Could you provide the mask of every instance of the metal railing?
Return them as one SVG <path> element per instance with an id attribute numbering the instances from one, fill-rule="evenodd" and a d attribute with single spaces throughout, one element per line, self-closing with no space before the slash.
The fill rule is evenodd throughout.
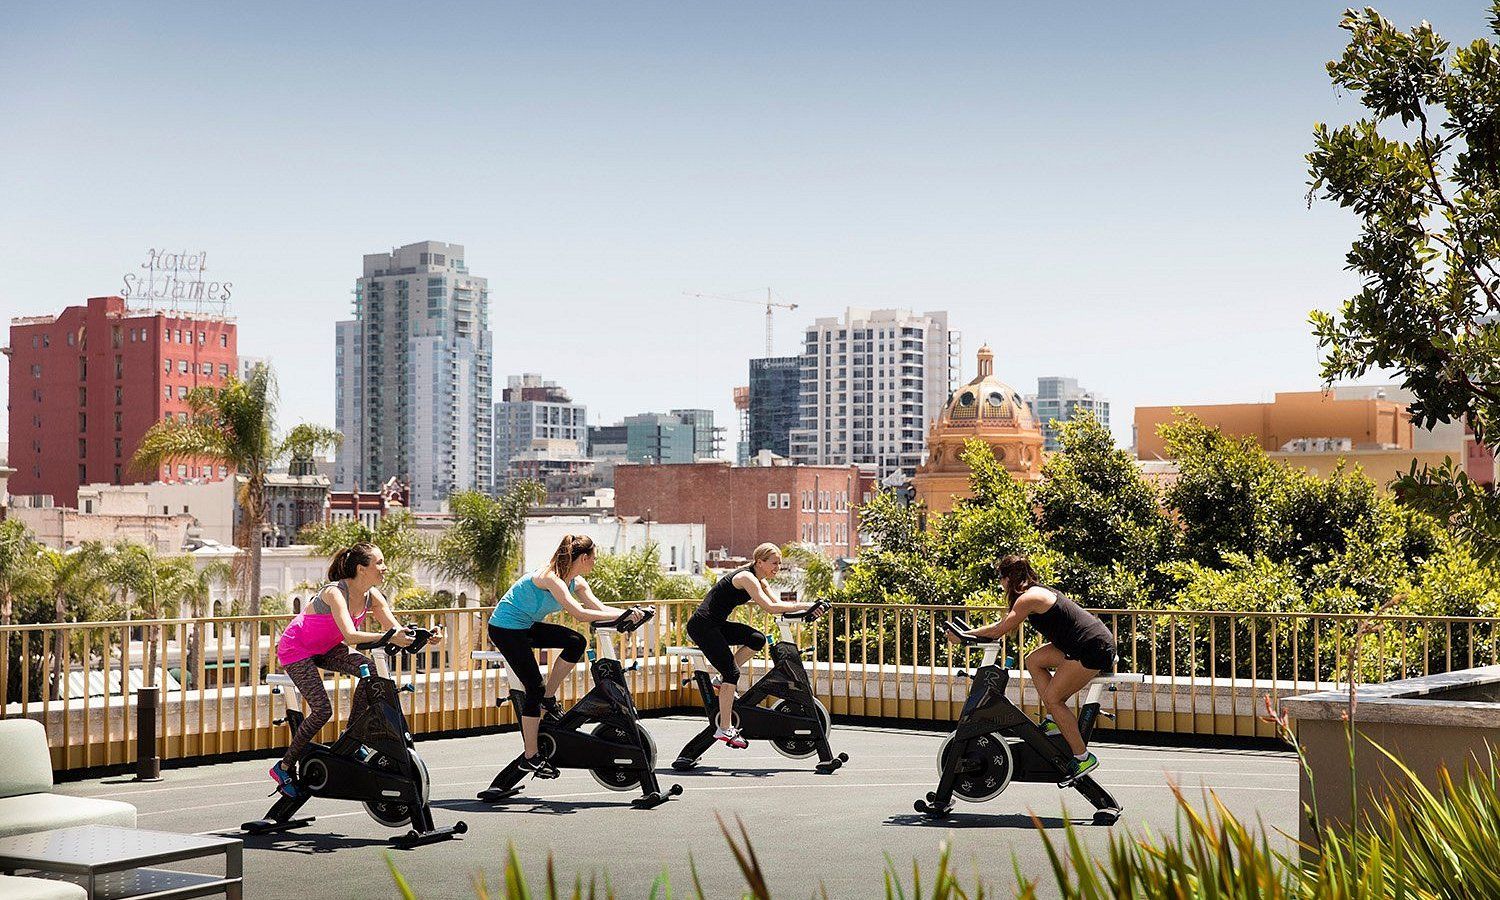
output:
<path id="1" fill-rule="evenodd" d="M 287 615 L 0 627 L 0 695 L 6 699 L 5 716 L 29 716 L 46 724 L 57 770 L 127 764 L 135 760 L 136 686 L 161 685 L 158 755 L 167 760 L 283 747 L 288 739 L 280 719 L 283 703 L 263 679 L 278 670 L 274 649 Z M 1369 618 L 1354 615 L 1145 610 L 1099 610 L 1117 637 L 1121 671 L 1145 675 L 1141 682 L 1122 684 L 1114 696 L 1115 728 L 1144 731 L 1274 737 L 1277 726 L 1264 718 L 1265 699 L 1331 688 L 1345 681 L 1353 636 Z M 808 665 L 814 689 L 833 714 L 910 722 L 956 720 L 968 687 L 955 671 L 977 662 L 977 656 L 944 640 L 939 623 L 959 612 L 976 625 L 999 617 L 1000 608 L 843 604 L 803 631 L 802 644 L 814 648 Z M 414 733 L 438 733 L 487 728 L 514 722 L 502 673 L 470 658 L 471 650 L 489 649 L 485 626 L 489 608 L 405 611 L 403 620 L 428 627 L 442 624 L 450 637 L 443 648 L 398 657 L 397 680 L 415 687 L 406 707 Z M 1385 616 L 1366 626 L 1354 668 L 1358 681 L 1373 682 L 1491 664 L 1500 659 L 1500 619 Z M 619 643 L 622 662 L 640 664 L 627 678 L 642 711 L 697 706 L 695 688 L 683 683 L 690 663 L 666 653 L 666 648 L 687 643 L 685 623 L 698 601 L 657 601 L 658 617 Z M 1039 639 L 1025 627 L 1005 641 L 1001 657 L 1019 669 L 1011 690 L 1026 709 L 1040 709 L 1029 678 L 1017 662 Z M 348 711 L 352 680 L 328 674 L 334 716 L 323 737 L 337 735 Z M 560 691 L 565 705 L 587 690 L 587 668 L 581 665 Z M 753 612 L 749 620 L 770 631 L 770 618 Z"/>

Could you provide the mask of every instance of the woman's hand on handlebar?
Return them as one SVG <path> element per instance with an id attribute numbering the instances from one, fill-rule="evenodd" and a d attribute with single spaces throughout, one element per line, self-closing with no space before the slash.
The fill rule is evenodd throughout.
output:
<path id="1" fill-rule="evenodd" d="M 396 629 L 389 641 L 390 644 L 397 647 L 406 647 L 411 645 L 414 640 L 414 636 L 409 632 L 404 629 Z"/>
<path id="2" fill-rule="evenodd" d="M 433 628 L 431 636 L 427 644 L 428 647 L 438 648 L 442 647 L 445 639 L 445 633 L 441 625 L 438 625 Z"/>
<path id="3" fill-rule="evenodd" d="M 944 632 L 946 638 L 949 643 L 955 645 L 963 645 L 963 639 L 956 633 L 954 631 L 945 629 Z"/>

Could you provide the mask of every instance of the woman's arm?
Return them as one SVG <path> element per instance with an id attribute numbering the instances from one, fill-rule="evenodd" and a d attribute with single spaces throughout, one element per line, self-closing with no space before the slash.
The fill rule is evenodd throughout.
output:
<path id="1" fill-rule="evenodd" d="M 578 588 L 574 593 L 575 597 L 580 599 L 593 608 L 602 611 L 610 611 L 610 607 L 606 606 L 592 591 L 591 587 L 583 576 L 579 576 L 577 580 Z M 620 610 L 614 610 L 615 615 L 619 614 Z"/>
<path id="2" fill-rule="evenodd" d="M 388 629 L 397 629 L 399 634 L 392 637 L 392 643 L 398 646 L 408 646 L 413 639 L 404 633 L 404 627 L 396 618 L 392 607 L 378 588 L 372 588 L 370 592 L 371 614 Z M 433 631 L 433 635 L 425 646 L 434 647 L 442 646 L 443 636 L 440 624 Z"/>
<path id="3" fill-rule="evenodd" d="M 334 621 L 341 633 L 346 644 L 352 645 L 379 640 L 385 632 L 370 632 L 357 630 L 349 613 L 342 591 L 336 586 L 329 586 L 321 595 L 324 602 L 329 608 Z M 384 605 L 383 597 L 377 604 L 371 607 L 372 614 L 388 628 L 398 628 L 396 624 L 381 619 L 381 609 Z M 392 636 L 392 642 L 400 646 L 410 643 L 410 639 L 399 632 Z M 387 611 L 386 620 L 390 618 Z"/>
<path id="4" fill-rule="evenodd" d="M 747 571 L 734 576 L 733 583 L 747 592 L 755 603 L 768 612 L 775 614 L 806 611 L 812 607 L 812 603 L 784 602 L 772 598 L 763 581 Z"/>
<path id="5" fill-rule="evenodd" d="M 1038 612 L 1047 599 L 1041 594 L 1029 590 L 1019 596 L 999 622 L 975 629 L 971 632 L 974 636 L 990 640 L 996 640 L 1017 630 L 1031 612 Z"/>
<path id="6" fill-rule="evenodd" d="M 605 608 L 586 607 L 578 601 L 568 589 L 567 585 L 554 573 L 550 572 L 535 579 L 536 583 L 553 595 L 568 613 L 578 620 L 598 622 L 614 620 L 621 615 L 621 611 Z"/>

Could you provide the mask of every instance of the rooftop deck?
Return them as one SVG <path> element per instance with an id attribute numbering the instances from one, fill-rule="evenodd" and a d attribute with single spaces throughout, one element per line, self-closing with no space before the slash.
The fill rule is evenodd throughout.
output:
<path id="1" fill-rule="evenodd" d="M 431 771 L 436 824 L 465 820 L 470 831 L 456 840 L 402 852 L 386 842 L 391 835 L 353 803 L 315 799 L 303 810 L 319 819 L 300 831 L 245 838 L 246 895 L 258 898 L 368 898 L 397 896 L 382 857 L 387 851 L 422 898 L 468 898 L 476 872 L 495 886 L 508 845 L 513 843 L 528 874 L 539 884 L 550 851 L 561 879 L 607 873 L 621 897 L 642 897 L 665 868 L 680 895 L 691 882 L 687 858 L 691 852 L 708 897 L 739 896 L 744 884 L 715 823 L 715 814 L 744 820 L 777 896 L 808 897 L 821 880 L 831 898 L 878 896 L 887 852 L 908 880 L 913 857 L 929 872 L 941 841 L 951 836 L 955 864 L 964 873 L 980 872 L 991 890 L 1010 896 L 1012 852 L 1025 872 L 1040 876 L 1049 866 L 1028 812 L 1035 811 L 1048 829 L 1059 829 L 1070 814 L 1091 846 L 1103 848 L 1111 829 L 1087 825 L 1091 810 L 1079 795 L 1047 785 L 1016 783 L 985 805 L 959 803 L 951 820 L 934 824 L 912 812 L 912 802 L 936 786 L 936 753 L 945 733 L 834 725 L 834 750 L 850 753 L 849 764 L 832 776 L 816 776 L 807 762 L 782 759 L 764 742 L 739 752 L 714 747 L 697 771 L 677 774 L 664 767 L 702 722 L 696 718 L 673 716 L 645 721 L 660 750 L 664 784 L 682 783 L 684 795 L 653 811 L 633 810 L 626 795 L 604 790 L 584 772 L 565 771 L 559 780 L 531 785 L 510 803 L 491 807 L 472 798 L 520 747 L 514 729 L 473 737 L 425 740 L 418 746 Z M 1094 747 L 1103 764 L 1095 775 L 1126 808 L 1118 828 L 1172 830 L 1175 812 L 1169 779 L 1193 792 L 1212 787 L 1232 812 L 1261 820 L 1270 832 L 1297 832 L 1297 764 L 1291 753 L 1261 751 L 1163 748 L 1097 743 Z M 236 835 L 240 822 L 261 816 L 270 805 L 266 759 L 169 769 L 161 783 L 137 785 L 119 777 L 72 782 L 57 787 L 63 793 L 125 800 L 139 807 L 141 828 Z"/>

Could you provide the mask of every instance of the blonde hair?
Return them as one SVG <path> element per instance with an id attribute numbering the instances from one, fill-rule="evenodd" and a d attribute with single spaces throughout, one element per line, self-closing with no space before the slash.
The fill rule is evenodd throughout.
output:
<path id="1" fill-rule="evenodd" d="M 578 558 L 595 554 L 596 549 L 594 543 L 588 535 L 565 534 L 544 570 L 555 573 L 560 579 L 566 579 L 573 565 Z"/>
<path id="2" fill-rule="evenodd" d="M 752 555 L 752 574 L 760 581 L 767 594 L 775 596 L 772 586 L 769 580 L 761 577 L 758 572 L 754 570 L 753 566 L 774 557 L 779 559 L 782 555 L 779 547 L 773 542 L 764 542 L 756 547 Z"/>

